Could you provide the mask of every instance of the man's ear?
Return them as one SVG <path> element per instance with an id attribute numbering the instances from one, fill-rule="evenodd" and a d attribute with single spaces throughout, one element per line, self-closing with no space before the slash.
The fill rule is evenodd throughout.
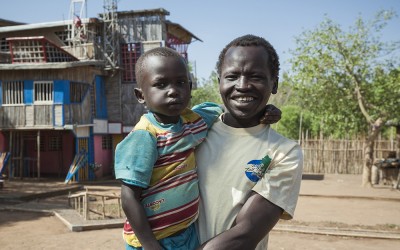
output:
<path id="1" fill-rule="evenodd" d="M 139 103 L 144 104 L 145 102 L 142 90 L 139 88 L 134 88 L 134 93 Z"/>
<path id="2" fill-rule="evenodd" d="M 276 94 L 278 89 L 278 84 L 277 80 L 274 84 L 273 88 L 272 89 L 272 93 L 271 91 L 272 94 Z"/>

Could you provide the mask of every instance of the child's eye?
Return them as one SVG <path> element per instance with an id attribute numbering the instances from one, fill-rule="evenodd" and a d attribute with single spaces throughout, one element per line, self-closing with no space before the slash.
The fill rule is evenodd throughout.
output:
<path id="1" fill-rule="evenodd" d="M 163 88 L 167 86 L 167 83 L 163 82 L 159 82 L 153 85 L 158 88 Z"/>

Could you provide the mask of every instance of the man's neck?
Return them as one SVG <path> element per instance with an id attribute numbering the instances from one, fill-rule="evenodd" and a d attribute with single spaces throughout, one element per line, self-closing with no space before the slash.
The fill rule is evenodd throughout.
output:
<path id="1" fill-rule="evenodd" d="M 249 120 L 247 119 L 237 119 L 228 113 L 224 113 L 221 118 L 222 122 L 227 125 L 231 127 L 238 128 L 245 128 L 254 127 L 260 124 L 260 122 L 249 122 Z"/>

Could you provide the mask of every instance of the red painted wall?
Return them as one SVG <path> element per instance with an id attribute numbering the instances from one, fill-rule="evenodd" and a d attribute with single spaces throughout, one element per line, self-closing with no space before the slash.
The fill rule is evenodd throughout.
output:
<path id="1" fill-rule="evenodd" d="M 1 132 L 0 133 L 0 152 L 4 152 L 8 150 L 7 139 L 5 134 Z"/>
<path id="2" fill-rule="evenodd" d="M 40 171 L 42 176 L 44 176 L 65 177 L 73 160 L 75 148 L 73 132 L 66 131 L 61 133 L 62 141 L 62 149 L 59 151 L 48 151 L 45 145 L 45 151 L 40 151 Z M 34 138 L 33 140 L 25 140 L 24 145 L 25 150 L 24 155 L 30 158 L 37 159 L 37 152 L 35 149 L 37 142 Z M 41 131 L 41 139 L 47 144 L 47 139 L 51 134 L 51 132 Z"/>
<path id="3" fill-rule="evenodd" d="M 94 147 L 95 155 L 94 159 L 95 163 L 103 165 L 101 167 L 101 168 L 96 171 L 95 174 L 97 178 L 103 178 L 101 177 L 111 176 L 113 172 L 113 154 L 112 150 L 102 149 L 102 136 L 100 135 L 95 135 L 94 138 Z"/>
<path id="4" fill-rule="evenodd" d="M 63 173 L 67 174 L 67 173 L 72 162 L 74 158 L 75 154 L 75 139 L 74 135 L 72 131 L 68 131 L 68 132 L 63 134 Z"/>

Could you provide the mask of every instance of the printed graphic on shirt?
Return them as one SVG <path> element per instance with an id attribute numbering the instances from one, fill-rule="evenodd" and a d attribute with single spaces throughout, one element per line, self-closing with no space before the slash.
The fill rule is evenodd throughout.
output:
<path id="1" fill-rule="evenodd" d="M 260 160 L 252 160 L 248 162 L 245 171 L 245 173 L 248 179 L 253 182 L 257 182 L 262 178 L 271 162 L 271 159 L 268 155 L 266 156 Z"/>
<path id="2" fill-rule="evenodd" d="M 165 202 L 165 199 L 163 198 L 158 200 L 157 200 L 147 204 L 145 204 L 145 207 L 150 209 L 154 211 L 156 211 L 160 209 L 161 204 Z"/>

